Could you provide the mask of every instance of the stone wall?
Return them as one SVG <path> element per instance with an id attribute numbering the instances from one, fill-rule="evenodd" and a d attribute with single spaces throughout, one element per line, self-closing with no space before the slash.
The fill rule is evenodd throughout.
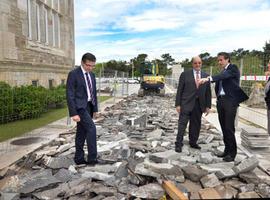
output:
<path id="1" fill-rule="evenodd" d="M 74 4 L 73 0 L 67 0 L 63 1 L 59 0 L 0 0 L 0 81 L 4 81 L 14 86 L 19 85 L 32 84 L 32 81 L 38 81 L 38 85 L 41 85 L 45 87 L 49 87 L 49 80 L 53 80 L 55 86 L 62 83 L 66 80 L 68 73 L 74 65 Z"/>

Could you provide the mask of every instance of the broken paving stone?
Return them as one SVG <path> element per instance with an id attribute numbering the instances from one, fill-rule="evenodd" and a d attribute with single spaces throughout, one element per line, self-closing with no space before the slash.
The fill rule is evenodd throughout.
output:
<path id="1" fill-rule="evenodd" d="M 198 162 L 201 163 L 208 164 L 212 163 L 213 159 L 213 157 L 211 153 L 212 152 L 207 152 L 205 153 L 201 153 L 198 159 Z"/>
<path id="2" fill-rule="evenodd" d="M 78 172 L 72 164 L 68 169 L 72 174 L 77 174 Z"/>
<path id="3" fill-rule="evenodd" d="M 155 153 L 149 155 L 149 159 L 154 162 L 159 163 L 167 163 L 169 159 L 170 160 L 175 160 L 179 159 L 180 156 L 181 155 L 173 150 L 167 150 L 167 151 Z"/>
<path id="4" fill-rule="evenodd" d="M 48 163 L 45 163 L 46 166 L 52 169 L 58 169 L 65 168 L 67 169 L 71 166 L 69 165 L 73 165 L 75 164 L 73 160 L 73 159 L 70 158 L 65 156 L 61 156 L 57 157 L 50 157 L 47 162 Z"/>
<path id="5" fill-rule="evenodd" d="M 103 181 L 106 181 L 110 179 L 114 179 L 114 176 L 112 175 L 110 175 L 106 173 L 96 172 L 89 171 L 85 171 L 83 172 L 82 172 L 81 176 L 85 178 L 90 178 Z"/>
<path id="6" fill-rule="evenodd" d="M 141 151 L 137 151 L 135 154 L 136 157 L 141 158 L 145 158 L 146 157 L 145 154 L 144 155 Z"/>
<path id="7" fill-rule="evenodd" d="M 164 134 L 164 130 L 160 129 L 157 129 L 151 132 L 147 133 L 146 138 L 147 136 L 147 140 L 160 140 L 161 136 Z"/>
<path id="8" fill-rule="evenodd" d="M 207 188 L 199 190 L 199 195 L 201 199 L 221 199 L 221 197 L 217 191 L 213 188 Z"/>
<path id="9" fill-rule="evenodd" d="M 257 185 L 258 184 L 262 181 L 261 180 L 254 172 L 247 172 L 245 173 L 241 173 L 240 172 L 239 177 L 248 183 L 253 183 Z"/>
<path id="10" fill-rule="evenodd" d="M 19 193 L 4 193 L 0 192 L 0 199 L 3 200 L 19 200 L 20 198 L 20 197 Z"/>
<path id="11" fill-rule="evenodd" d="M 238 191 L 229 185 L 218 185 L 220 186 L 216 186 L 215 189 L 218 192 L 222 199 L 233 199 L 237 197 Z"/>
<path id="12" fill-rule="evenodd" d="M 127 167 L 128 163 L 127 161 L 123 161 L 114 174 L 115 178 L 119 178 L 120 179 L 124 177 L 127 177 L 128 175 L 128 169 Z"/>
<path id="13" fill-rule="evenodd" d="M 257 189 L 258 191 L 257 192 L 264 198 L 270 198 L 270 186 L 266 184 L 262 183 L 258 185 Z"/>
<path id="14" fill-rule="evenodd" d="M 232 168 L 235 165 L 231 162 L 225 162 L 223 161 L 219 163 L 206 164 L 208 165 L 204 164 L 200 164 L 199 162 L 198 166 L 199 166 L 203 169 L 209 172 L 210 173 L 211 173 L 223 170 L 224 169 Z"/>
<path id="15" fill-rule="evenodd" d="M 155 199 L 159 199 L 164 195 L 164 191 L 162 187 L 158 184 L 152 183 L 145 185 L 138 188 L 133 189 L 130 191 L 130 195 L 136 197 L 140 198 Z"/>
<path id="16" fill-rule="evenodd" d="M 230 178 L 236 176 L 236 174 L 234 170 L 231 169 L 233 168 L 224 168 L 216 172 L 216 176 L 220 179 Z"/>
<path id="17" fill-rule="evenodd" d="M 153 170 L 148 169 L 144 167 L 144 163 L 140 163 L 136 165 L 135 169 L 135 173 L 140 175 L 153 177 L 155 178 L 159 178 L 160 176 L 161 175 L 157 173 L 152 171 Z"/>
<path id="18" fill-rule="evenodd" d="M 115 188 L 111 187 L 107 187 L 101 184 L 97 183 L 94 183 L 94 181 L 91 185 L 90 191 L 91 191 L 99 195 L 108 196 L 114 196 L 117 192 L 117 190 Z"/>
<path id="19" fill-rule="evenodd" d="M 60 181 L 53 176 L 52 175 L 52 171 L 48 169 L 47 169 L 36 172 L 32 172 L 24 175 L 26 176 L 21 179 L 21 185 L 18 191 L 21 193 L 26 194 L 28 194 L 35 191 L 35 190 L 40 189 L 45 187 L 49 187 L 54 185 L 58 183 L 60 183 Z"/>
<path id="20" fill-rule="evenodd" d="M 197 161 L 197 157 L 191 156 L 181 156 L 179 159 L 180 161 L 192 164 L 195 164 Z"/>
<path id="21" fill-rule="evenodd" d="M 195 182 L 197 182 L 204 176 L 208 174 L 209 173 L 205 170 L 201 169 L 198 167 L 194 165 L 187 165 L 189 166 L 182 167 L 182 169 L 184 173 L 185 178 Z"/>
<path id="22" fill-rule="evenodd" d="M 251 157 L 246 159 L 242 161 L 241 162 L 241 163 L 234 167 L 233 166 L 233 170 L 237 173 L 243 173 L 248 172 L 253 170 L 257 167 L 259 163 L 258 159 L 254 156 Z"/>
<path id="23" fill-rule="evenodd" d="M 151 170 L 151 171 L 155 172 L 159 174 L 167 175 L 182 176 L 183 174 L 183 173 L 180 167 L 172 165 L 173 164 L 165 163 L 155 163 L 147 161 L 144 161 L 144 167 Z"/>
<path id="24" fill-rule="evenodd" d="M 129 192 L 138 188 L 138 186 L 131 184 L 127 183 L 123 181 L 124 182 L 121 182 L 118 186 L 118 191 L 125 194 L 131 193 Z"/>
<path id="25" fill-rule="evenodd" d="M 243 192 L 238 194 L 237 198 L 242 199 L 256 199 L 261 198 L 256 192 L 252 191 L 253 192 Z"/>
<path id="26" fill-rule="evenodd" d="M 56 179 L 62 182 L 67 182 L 71 180 L 72 179 L 72 175 L 73 175 L 71 171 L 64 169 L 60 169 L 54 176 Z"/>
<path id="27" fill-rule="evenodd" d="M 244 184 L 240 185 L 238 189 L 239 189 L 239 191 L 243 193 L 244 192 L 250 192 L 254 191 L 255 187 L 255 184 L 251 183 L 247 184 Z"/>
<path id="28" fill-rule="evenodd" d="M 207 175 L 201 178 L 200 181 L 204 188 L 213 187 L 220 185 L 221 183 L 217 177 L 214 173 Z"/>

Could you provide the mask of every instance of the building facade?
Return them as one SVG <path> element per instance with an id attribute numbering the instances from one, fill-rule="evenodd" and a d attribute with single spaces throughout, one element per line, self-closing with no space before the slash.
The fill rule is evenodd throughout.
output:
<path id="1" fill-rule="evenodd" d="M 13 86 L 28 85 L 40 85 L 48 88 L 66 83 L 67 74 L 74 65 L 74 4 L 73 0 L 0 0 L 0 81 L 4 81 Z"/>

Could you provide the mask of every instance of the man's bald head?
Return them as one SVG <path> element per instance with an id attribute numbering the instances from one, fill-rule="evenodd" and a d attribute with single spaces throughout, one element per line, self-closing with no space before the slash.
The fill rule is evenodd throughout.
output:
<path id="1" fill-rule="evenodd" d="M 202 62 L 201 58 L 198 56 L 194 56 L 192 59 L 192 65 L 194 70 L 199 71 L 201 70 Z"/>

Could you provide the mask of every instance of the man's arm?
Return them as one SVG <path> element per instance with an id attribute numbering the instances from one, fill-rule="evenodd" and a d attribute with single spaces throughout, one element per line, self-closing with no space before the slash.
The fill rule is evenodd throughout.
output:
<path id="1" fill-rule="evenodd" d="M 240 74 L 238 69 L 236 65 L 232 64 L 227 68 L 228 69 L 223 72 L 214 76 L 212 76 L 212 78 L 211 82 L 215 82 L 227 79 L 234 77 L 238 77 Z"/>
<path id="2" fill-rule="evenodd" d="M 75 89 L 76 85 L 75 80 L 75 76 L 74 71 L 71 71 L 68 75 L 67 81 L 66 92 L 67 103 L 69 112 L 69 114 L 71 117 L 77 115 L 78 115 L 76 108 L 75 101 Z"/>
<path id="3" fill-rule="evenodd" d="M 176 106 L 181 106 L 182 93 L 183 93 L 185 79 L 184 74 L 183 72 L 180 76 L 178 84 L 177 92 L 176 97 L 175 106 L 178 107 Z"/>
<path id="4" fill-rule="evenodd" d="M 226 71 L 221 73 L 214 76 L 209 76 L 206 78 L 204 78 L 200 79 L 199 84 L 203 84 L 210 81 L 211 82 L 216 82 L 227 79 L 234 77 L 236 77 L 240 76 L 240 73 L 236 65 L 231 64 L 230 69 L 229 67 Z"/>

